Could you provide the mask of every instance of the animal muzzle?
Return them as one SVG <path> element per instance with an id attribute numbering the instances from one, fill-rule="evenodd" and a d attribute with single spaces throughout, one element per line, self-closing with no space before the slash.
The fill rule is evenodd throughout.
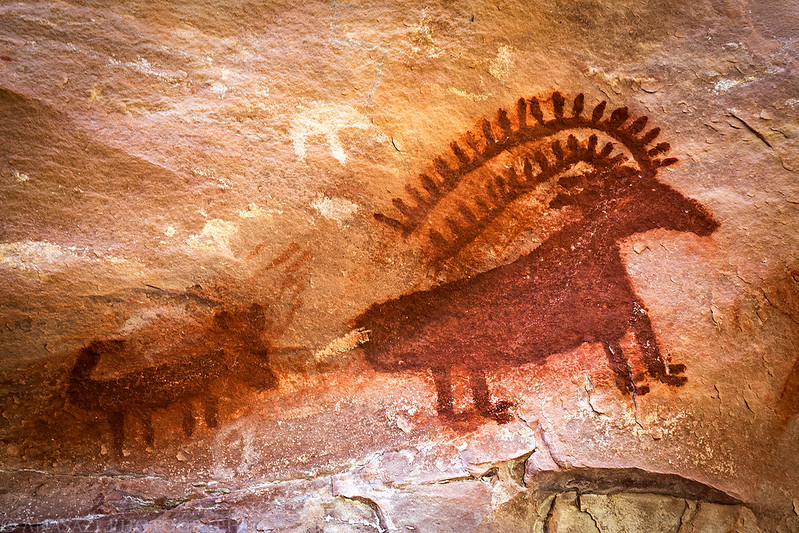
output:
<path id="1" fill-rule="evenodd" d="M 397 353 L 397 343 L 388 338 L 382 341 L 371 339 L 361 345 L 366 361 L 376 370 L 380 372 L 394 372 L 404 370 L 407 366 L 407 362 L 402 354 Z"/>
<path id="2" fill-rule="evenodd" d="M 720 226 L 719 222 L 708 212 L 701 206 L 696 209 L 699 211 L 698 216 L 694 217 L 692 231 L 700 236 L 709 236 Z"/>

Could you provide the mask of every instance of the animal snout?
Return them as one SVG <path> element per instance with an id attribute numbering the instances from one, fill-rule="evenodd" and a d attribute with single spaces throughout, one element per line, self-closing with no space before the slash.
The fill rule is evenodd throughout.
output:
<path id="1" fill-rule="evenodd" d="M 366 360 L 370 363 L 376 371 L 390 372 L 404 369 L 406 366 L 406 361 L 392 349 L 391 343 L 377 343 L 373 341 L 364 344 L 363 347 Z"/>
<path id="2" fill-rule="evenodd" d="M 700 236 L 709 236 L 720 226 L 719 222 L 714 219 L 711 215 L 707 213 L 703 213 L 703 216 L 701 217 L 697 221 L 695 233 Z"/>

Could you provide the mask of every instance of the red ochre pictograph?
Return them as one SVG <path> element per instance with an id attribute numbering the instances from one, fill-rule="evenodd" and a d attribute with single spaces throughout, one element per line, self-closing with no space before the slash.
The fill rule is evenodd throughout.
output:
<path id="1" fill-rule="evenodd" d="M 430 369 L 436 385 L 438 414 L 456 420 L 452 387 L 452 370 L 467 370 L 476 412 L 503 423 L 511 419 L 509 401 L 491 402 L 485 371 L 543 361 L 552 354 L 568 352 L 585 343 L 601 343 L 621 392 L 640 396 L 649 392 L 646 376 L 676 388 L 686 383 L 684 364 L 670 364 L 662 355 L 645 304 L 635 292 L 621 258 L 619 242 L 632 235 L 659 228 L 708 236 L 719 226 L 704 206 L 657 179 L 658 169 L 676 163 L 678 159 L 665 156 L 671 145 L 656 141 L 660 128 L 647 129 L 648 117 L 632 118 L 626 106 L 614 110 L 606 117 L 606 102 L 601 102 L 586 115 L 584 94 L 577 95 L 569 105 L 558 91 L 550 96 L 551 112 L 546 117 L 539 98 L 518 99 L 513 119 L 501 108 L 494 121 L 480 120 L 477 135 L 468 132 L 451 145 L 452 155 L 436 158 L 428 171 L 419 175 L 419 187 L 407 186 L 407 198 L 394 198 L 395 215 L 376 214 L 374 218 L 408 238 L 417 238 L 430 264 L 438 269 L 465 254 L 470 246 L 496 232 L 505 211 L 546 185 L 550 192 L 544 211 L 552 212 L 568 207 L 580 215 L 550 234 L 536 249 L 506 264 L 372 306 L 355 320 L 355 326 L 369 331 L 369 341 L 363 346 L 367 360 L 379 371 L 398 372 Z M 645 375 L 636 375 L 619 341 L 631 331 L 646 367 Z"/>

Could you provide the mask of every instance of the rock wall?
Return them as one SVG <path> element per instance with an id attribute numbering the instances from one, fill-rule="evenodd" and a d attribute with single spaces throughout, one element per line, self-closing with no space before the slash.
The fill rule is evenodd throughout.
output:
<path id="1" fill-rule="evenodd" d="M 799 191 L 798 6 L 773 0 L 514 2 L 113 2 L 89 1 L 9 2 L 0 6 L 0 482 L 2 531 L 738 531 L 799 531 Z"/>

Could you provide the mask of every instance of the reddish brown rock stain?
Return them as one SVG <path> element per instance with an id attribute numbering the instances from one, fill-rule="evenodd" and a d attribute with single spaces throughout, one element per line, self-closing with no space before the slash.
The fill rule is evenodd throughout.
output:
<path id="1" fill-rule="evenodd" d="M 763 292 L 769 303 L 790 319 L 792 328 L 795 333 L 799 331 L 799 295 L 799 270 L 790 270 L 787 279 L 781 279 Z M 779 418 L 780 425 L 784 427 L 791 419 L 799 413 L 799 359 L 797 359 L 784 382 L 775 406 L 775 412 Z"/>
<path id="2" fill-rule="evenodd" d="M 798 358 L 784 383 L 779 398 L 777 402 L 775 411 L 783 423 L 785 423 L 799 412 L 799 360 Z"/>
<path id="3" fill-rule="evenodd" d="M 466 243 L 478 237 L 503 209 L 525 192 L 548 180 L 557 181 L 561 191 L 549 204 L 552 209 L 570 205 L 580 209 L 582 217 L 553 233 L 537 249 L 504 266 L 372 306 L 355 321 L 356 326 L 370 331 L 370 341 L 364 345 L 366 358 L 377 370 L 391 372 L 431 369 L 435 381 L 439 414 L 449 419 L 455 418 L 451 373 L 456 367 L 468 370 L 475 408 L 480 415 L 502 422 L 510 420 L 509 401 L 491 402 L 484 372 L 497 368 L 544 361 L 549 355 L 571 351 L 585 342 L 602 344 L 621 392 L 643 395 L 650 389 L 633 374 L 629 359 L 622 351 L 620 341 L 630 330 L 639 347 L 649 376 L 668 385 L 683 386 L 685 365 L 669 365 L 662 355 L 643 301 L 636 295 L 620 256 L 619 241 L 637 233 L 662 229 L 710 235 L 719 225 L 702 205 L 656 179 L 657 168 L 675 163 L 676 159 L 655 159 L 670 148 L 666 142 L 649 147 L 659 132 L 658 127 L 642 134 L 648 118 L 642 117 L 628 123 L 628 109 L 619 108 L 603 121 L 604 101 L 595 108 L 590 119 L 583 117 L 584 96 L 575 97 L 572 117 L 564 117 L 565 99 L 557 92 L 552 95 L 553 119 L 545 120 L 538 99 L 519 100 L 515 128 L 501 109 L 495 125 L 482 120 L 483 139 L 477 142 L 470 133 L 466 137 L 471 155 L 455 143 L 451 147 L 462 164 L 454 170 L 440 158 L 433 164 L 441 178 L 420 177 L 427 196 L 414 189 L 410 193 L 416 203 L 413 207 L 400 199 L 394 202 L 400 212 L 399 219 L 377 214 L 376 218 L 408 235 L 423 228 L 422 222 L 447 194 L 452 194 L 464 177 L 502 152 L 570 129 L 594 129 L 622 142 L 632 155 L 637 167 L 623 166 L 622 156 L 610 157 L 613 147 L 610 142 L 598 153 L 596 134 L 583 141 L 570 134 L 565 148 L 554 140 L 547 157 L 539 151 L 521 155 L 521 177 L 511 168 L 504 179 L 494 176 L 487 185 L 487 200 L 476 199 L 476 208 L 459 208 L 459 216 L 445 218 L 449 239 L 436 228 L 430 229 L 426 253 L 436 261 L 456 256 Z M 590 163 L 592 169 L 568 176 L 562 172 L 579 162 Z"/>

